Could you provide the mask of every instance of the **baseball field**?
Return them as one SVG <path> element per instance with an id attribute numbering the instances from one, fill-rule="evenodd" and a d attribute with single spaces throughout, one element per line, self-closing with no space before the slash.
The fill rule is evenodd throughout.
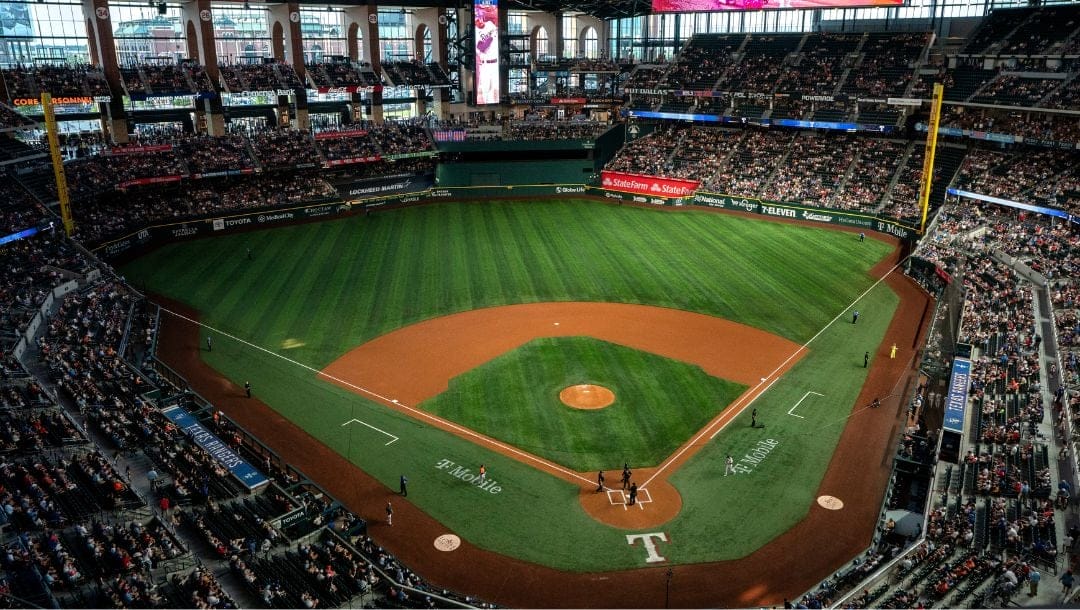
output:
<path id="1" fill-rule="evenodd" d="M 896 261 L 896 244 L 843 231 L 701 211 L 666 212 L 577 200 L 447 203 L 168 245 L 121 268 L 127 279 L 167 302 L 160 351 L 205 395 L 369 519 L 373 536 L 432 580 L 505 603 L 537 605 L 588 600 L 553 588 L 545 600 L 521 570 L 564 575 L 585 588 L 596 574 L 631 575 L 653 567 L 684 566 L 687 580 L 701 565 L 750 567 L 815 518 L 838 524 L 867 520 L 851 532 L 830 532 L 838 552 L 868 544 L 895 432 L 896 409 L 871 409 L 872 398 L 894 396 L 911 359 L 922 302 L 902 306 L 895 276 L 879 281 Z M 681 602 L 746 605 L 773 603 L 840 566 L 831 551 L 820 547 L 822 570 L 766 583 L 768 570 L 742 575 L 739 585 L 703 583 Z M 499 566 L 500 575 L 473 590 L 459 578 L 472 566 Z M 433 533 L 453 533 L 464 541 L 454 550 L 435 550 Z M 638 490 L 633 506 L 619 478 L 626 463 Z M 848 488 L 833 481 L 838 468 L 855 476 Z M 394 525 L 384 525 L 381 507 L 394 502 Z M 408 498 L 397 495 L 401 475 L 408 477 Z M 243 398 L 243 382 L 251 382 L 254 398 Z M 598 470 L 604 470 L 607 484 L 597 492 Z M 606 605 L 628 604 L 613 593 Z"/>

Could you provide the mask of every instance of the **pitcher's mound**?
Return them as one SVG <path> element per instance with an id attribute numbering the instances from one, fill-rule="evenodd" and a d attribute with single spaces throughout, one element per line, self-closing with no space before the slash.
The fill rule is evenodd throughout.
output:
<path id="1" fill-rule="evenodd" d="M 569 407 L 580 409 L 599 409 L 611 405 L 615 399 L 614 393 L 609 389 L 603 386 L 588 384 L 580 384 L 564 388 L 559 395 L 560 400 Z"/>

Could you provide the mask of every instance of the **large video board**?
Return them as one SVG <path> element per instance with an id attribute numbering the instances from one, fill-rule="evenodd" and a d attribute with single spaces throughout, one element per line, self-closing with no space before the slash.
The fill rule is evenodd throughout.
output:
<path id="1" fill-rule="evenodd" d="M 474 88 L 477 105 L 499 103 L 501 94 L 500 85 L 499 18 L 497 0 L 474 0 L 475 50 Z"/>

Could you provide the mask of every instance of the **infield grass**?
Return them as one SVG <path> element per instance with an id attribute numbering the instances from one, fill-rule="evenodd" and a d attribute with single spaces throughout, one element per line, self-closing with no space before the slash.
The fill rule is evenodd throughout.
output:
<path id="1" fill-rule="evenodd" d="M 589 201 L 483 202 L 432 205 L 341 220 L 197 240 L 166 246 L 121 269 L 134 284 L 198 308 L 205 323 L 319 370 L 353 347 L 383 333 L 425 319 L 480 307 L 543 301 L 605 301 L 657 305 L 715 315 L 760 328 L 803 344 L 874 282 L 867 271 L 892 249 L 888 244 L 842 232 L 697 211 L 675 213 L 606 205 Z M 411 478 L 409 500 L 473 543 L 518 558 L 568 570 L 606 570 L 644 566 L 642 549 L 626 545 L 625 533 L 592 520 L 577 503 L 578 487 L 318 379 L 312 371 L 216 335 L 213 352 L 202 356 L 212 367 L 239 384 L 250 380 L 259 398 L 393 489 L 402 473 Z M 898 300 L 884 283 L 857 304 L 862 314 L 858 325 L 836 323 L 820 334 L 805 357 L 754 404 L 767 428 L 750 430 L 747 413 L 703 448 L 671 478 L 683 498 L 683 512 L 662 527 L 674 541 L 661 550 L 673 564 L 739 558 L 788 529 L 807 512 L 847 418 L 874 416 L 853 404 L 866 376 L 861 354 L 879 346 Z M 435 467 L 441 459 L 474 467 L 483 462 L 504 490 L 496 495 L 484 493 Z M 747 452 L 764 435 L 779 444 L 745 477 L 722 477 L 724 455 Z M 368 428 L 340 424 L 355 417 L 402 438 L 391 446 Z M 820 392 L 799 407 L 804 419 L 785 414 L 806 391 Z"/>
<path id="2" fill-rule="evenodd" d="M 627 462 L 637 467 L 654 466 L 734 400 L 747 386 L 710 376 L 697 366 L 587 337 L 539 338 L 451 380 L 447 391 L 421 404 L 421 408 L 580 472 L 618 468 Z M 598 410 L 572 409 L 561 402 L 558 393 L 566 387 L 583 383 L 601 385 L 613 391 L 616 398 L 612 405 Z"/>

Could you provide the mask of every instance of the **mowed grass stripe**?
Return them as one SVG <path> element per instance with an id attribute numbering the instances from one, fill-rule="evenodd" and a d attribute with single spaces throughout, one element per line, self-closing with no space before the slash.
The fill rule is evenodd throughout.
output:
<path id="1" fill-rule="evenodd" d="M 342 284 L 332 281 L 339 266 L 333 254 L 334 248 L 343 229 L 343 225 L 335 224 L 318 233 L 313 241 L 309 257 L 295 263 L 290 279 L 295 290 L 303 294 L 308 294 L 318 285 L 326 284 L 329 289 Z M 314 323 L 325 327 L 332 320 L 321 318 L 317 320 L 315 314 L 320 305 L 325 306 L 331 299 L 320 299 L 303 303 L 293 303 L 285 307 L 279 307 L 270 323 L 273 328 L 291 329 L 287 332 L 295 333 L 296 337 L 286 337 L 282 335 L 272 336 L 271 346 L 278 347 L 285 338 L 295 339 L 312 335 L 309 331 Z M 313 265 L 312 261 L 326 261 L 330 264 Z"/>
<path id="2" fill-rule="evenodd" d="M 268 240 L 265 247 L 260 249 L 261 258 L 255 257 L 253 248 L 253 268 L 236 281 L 236 290 L 220 299 L 221 305 L 209 309 L 206 321 L 220 327 L 227 325 L 226 330 L 242 337 L 249 337 L 254 329 L 268 331 L 272 329 L 258 323 L 274 299 L 272 295 L 281 291 L 283 286 L 283 276 L 297 257 L 303 256 L 295 250 L 295 246 L 286 235 L 278 240 Z M 213 299 L 213 289 L 220 291 L 221 285 L 208 285 L 192 296 L 198 299 Z M 242 234 L 230 250 L 245 248 L 252 238 L 252 234 Z M 294 228 L 286 229 L 291 233 Z"/>
<path id="3" fill-rule="evenodd" d="M 205 263 L 206 257 L 192 255 L 191 244 L 173 244 L 125 268 L 135 282 L 166 294 L 182 287 L 177 297 L 209 314 L 206 319 L 252 340 L 287 336 L 317 347 L 297 354 L 320 354 L 311 364 L 321 367 L 353 345 L 409 323 L 474 308 L 530 301 L 593 300 L 640 303 L 695 310 L 749 324 L 802 342 L 870 283 L 863 272 L 889 248 L 873 239 L 861 245 L 849 234 L 700 212 L 669 213 L 580 202 L 492 202 L 434 205 L 330 222 L 198 241 L 200 252 L 234 261 L 236 266 Z M 344 240 L 345 250 L 363 259 L 359 275 L 322 274 L 310 290 L 300 291 L 285 278 L 299 259 L 306 266 L 337 265 L 340 261 L 316 261 L 310 247 L 319 240 Z M 284 315 L 273 320 L 286 328 L 261 328 L 256 317 L 265 306 L 295 312 L 310 310 L 315 302 L 343 316 L 340 324 L 318 325 Z M 242 260 L 247 243 L 254 243 L 255 259 L 249 266 Z M 197 276 L 182 261 L 200 258 Z M 833 264 L 838 255 L 850 264 L 847 269 Z"/>
<path id="4" fill-rule="evenodd" d="M 347 292 L 355 289 L 355 284 L 350 281 L 356 259 L 353 241 L 358 237 L 345 234 L 345 225 L 340 225 L 336 231 L 325 235 L 325 239 L 327 251 L 323 254 L 332 264 L 327 273 L 314 272 L 309 275 L 307 284 L 299 288 L 311 292 L 324 281 L 327 285 L 327 297 L 319 300 L 310 306 L 304 313 L 302 322 L 296 326 L 296 337 L 282 337 L 282 339 L 291 339 L 305 344 L 303 348 L 306 352 L 311 350 L 304 338 L 314 336 L 322 337 L 342 325 L 342 315 L 352 312 L 352 308 L 342 311 L 339 307 L 341 302 L 347 302 Z M 320 359 L 326 354 L 319 354 Z M 321 341 L 317 346 L 322 347 Z"/>
<path id="5" fill-rule="evenodd" d="M 273 339 L 283 331 L 288 334 L 298 333 L 301 322 L 299 313 L 311 302 L 293 299 L 282 302 L 261 298 L 258 302 L 251 304 L 252 312 L 247 321 L 247 328 L 241 327 L 242 336 L 250 336 L 257 328 L 264 338 L 264 343 L 273 344 Z M 298 256 L 278 261 L 279 271 L 268 279 L 270 293 L 288 293 L 303 294 L 299 288 L 302 279 L 312 271 L 311 260 L 323 260 L 315 257 L 325 242 L 318 233 L 304 235 L 301 240 L 302 248 Z M 320 270 L 326 269 L 327 260 L 319 265 Z"/>

